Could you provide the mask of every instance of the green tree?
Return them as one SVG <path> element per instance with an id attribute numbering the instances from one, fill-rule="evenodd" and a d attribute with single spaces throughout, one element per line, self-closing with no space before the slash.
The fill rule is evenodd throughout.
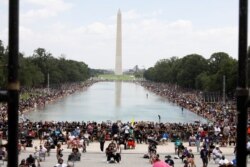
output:
<path id="1" fill-rule="evenodd" d="M 43 84 L 46 85 L 48 81 L 47 75 L 49 74 L 50 69 L 53 65 L 52 64 L 52 58 L 53 60 L 52 54 L 48 52 L 43 48 L 39 48 L 35 50 L 34 53 L 32 57 L 34 64 L 38 66 L 45 77 L 44 76 L 44 80 Z"/>
<path id="2" fill-rule="evenodd" d="M 179 66 L 179 71 L 177 75 L 177 84 L 183 87 L 188 88 L 195 88 L 196 77 L 207 70 L 208 66 L 207 65 L 207 60 L 202 57 L 201 55 L 195 54 L 190 54 L 192 55 L 188 55 L 181 59 Z"/>
<path id="3" fill-rule="evenodd" d="M 159 61 L 158 61 L 155 66 L 155 68 L 154 66 L 156 74 L 155 79 L 155 81 L 162 82 L 169 82 L 171 80 L 170 76 L 171 78 L 170 72 L 171 74 L 171 67 L 170 60 L 168 59 L 163 59 Z"/>
<path id="4" fill-rule="evenodd" d="M 29 87 L 40 86 L 42 83 L 43 85 L 44 77 L 44 76 L 39 67 L 34 64 L 30 58 L 23 58 L 22 54 L 20 57 L 20 72 L 19 70 L 20 76 L 20 80 L 21 86 Z"/>
<path id="5" fill-rule="evenodd" d="M 156 72 L 154 67 L 150 67 L 149 69 L 144 72 L 144 78 L 148 80 L 155 81 L 155 78 Z"/>
<path id="6" fill-rule="evenodd" d="M 223 89 L 223 77 L 225 74 L 226 78 L 226 90 L 227 92 L 231 91 L 230 92 L 235 90 L 237 82 L 237 61 L 229 56 L 227 53 L 221 52 L 216 53 L 212 54 L 208 61 L 209 61 L 209 73 L 211 78 L 210 89 L 220 91 Z"/>
<path id="7" fill-rule="evenodd" d="M 0 87 L 5 87 L 7 83 L 7 72 L 8 74 L 7 68 L 8 58 L 7 54 L 8 56 L 8 52 L 7 48 L 5 48 L 2 41 L 0 39 Z"/>

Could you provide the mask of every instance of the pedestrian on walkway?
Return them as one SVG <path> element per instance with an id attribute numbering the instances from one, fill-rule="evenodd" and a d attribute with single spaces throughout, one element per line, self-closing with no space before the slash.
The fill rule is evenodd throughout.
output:
<path id="1" fill-rule="evenodd" d="M 99 139 L 100 145 L 100 149 L 103 153 L 104 149 L 105 139 L 106 132 L 104 131 L 102 132 L 101 133 Z"/>
<path id="2" fill-rule="evenodd" d="M 208 155 L 209 153 L 205 145 L 204 145 L 200 152 L 200 156 L 201 158 L 203 163 L 203 167 L 207 167 L 208 165 Z"/>
<path id="3" fill-rule="evenodd" d="M 62 153 L 63 149 L 61 148 L 61 144 L 57 144 L 56 155 L 57 160 L 58 160 L 64 155 Z"/>
<path id="4" fill-rule="evenodd" d="M 195 137 L 196 138 L 196 142 L 195 142 L 197 150 L 197 153 L 201 152 L 200 151 L 200 144 L 201 138 L 199 133 L 197 133 Z"/>

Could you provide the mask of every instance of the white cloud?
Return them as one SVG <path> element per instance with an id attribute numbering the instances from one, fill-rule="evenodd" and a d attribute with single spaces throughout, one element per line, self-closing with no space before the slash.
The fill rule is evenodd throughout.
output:
<path id="1" fill-rule="evenodd" d="M 125 20 L 129 20 L 138 19 L 142 17 L 142 16 L 138 14 L 135 10 L 129 10 L 131 11 L 123 12 L 122 14 L 122 18 Z"/>
<path id="2" fill-rule="evenodd" d="M 168 27 L 175 30 L 178 29 L 182 30 L 183 28 L 184 30 L 188 29 L 188 30 L 193 28 L 192 23 L 191 21 L 187 20 L 178 20 L 176 21 L 169 24 L 168 23 Z"/>
<path id="3" fill-rule="evenodd" d="M 66 3 L 62 0 L 41 0 L 43 1 L 35 0 L 26 0 L 26 2 L 30 2 L 29 3 L 37 5 L 46 7 L 51 6 L 53 7 L 51 8 L 55 8 L 56 5 L 58 7 L 56 8 L 61 8 L 63 9 L 68 8 L 69 4 Z"/>
<path id="4" fill-rule="evenodd" d="M 0 4 L 8 5 L 6 4 L 8 4 L 8 0 L 0 0 Z"/>
<path id="5" fill-rule="evenodd" d="M 108 27 L 104 24 L 99 22 L 94 22 L 96 23 L 91 24 L 86 27 L 86 32 L 89 33 L 102 34 L 106 32 L 107 28 Z"/>
<path id="6" fill-rule="evenodd" d="M 121 11 L 122 15 L 122 20 L 128 20 L 126 21 L 138 19 L 142 17 L 142 15 L 141 15 L 134 10 L 131 10 L 127 11 Z M 117 19 L 117 15 L 114 15 L 109 18 L 113 21 L 115 21 Z"/>
<path id="7" fill-rule="evenodd" d="M 164 12 L 160 9 L 155 11 L 154 11 L 150 14 L 148 15 L 151 16 L 155 17 L 160 15 Z"/>
<path id="8" fill-rule="evenodd" d="M 73 6 L 73 4 L 64 2 L 63 0 L 26 0 L 25 2 L 29 5 L 34 5 L 34 8 L 37 8 L 35 9 L 31 9 L 27 11 L 22 12 L 21 14 L 21 18 L 24 19 L 34 19 L 47 18 L 56 16 L 60 13 L 71 9 Z"/>
<path id="9" fill-rule="evenodd" d="M 123 20 L 123 64 L 124 68 L 131 68 L 136 65 L 148 67 L 152 66 L 159 60 L 165 58 L 169 58 L 173 56 L 183 57 L 189 54 L 196 53 L 208 58 L 212 53 L 222 51 L 229 53 L 231 56 L 236 57 L 238 44 L 237 35 L 238 35 L 236 27 L 224 27 L 205 29 L 201 29 L 193 25 L 193 23 L 189 20 L 178 20 L 170 22 L 154 17 L 147 17 L 148 14 L 142 15 L 136 12 L 129 12 L 130 16 Z M 44 29 L 40 30 L 25 26 L 20 26 L 20 51 L 26 53 L 26 55 L 32 55 L 33 51 L 39 47 L 43 47 L 50 52 L 56 57 L 65 54 L 67 59 L 72 59 L 85 62 L 92 68 L 114 68 L 116 32 L 116 24 L 114 19 L 112 23 L 107 23 L 103 21 L 95 22 L 86 25 L 76 26 L 71 26 L 62 22 L 57 22 L 52 24 L 48 24 Z M 6 33 L 7 30 L 2 30 L 1 34 Z"/>
<path id="10" fill-rule="evenodd" d="M 120 11 L 122 12 L 122 20 L 125 21 L 132 21 L 140 19 L 146 19 L 144 18 L 151 19 L 160 15 L 163 13 L 162 10 L 158 9 L 160 10 L 156 10 L 150 13 L 143 14 L 139 13 L 135 10 L 124 11 Z M 110 19 L 115 20 L 116 20 L 116 15 L 114 15 L 110 17 Z"/>

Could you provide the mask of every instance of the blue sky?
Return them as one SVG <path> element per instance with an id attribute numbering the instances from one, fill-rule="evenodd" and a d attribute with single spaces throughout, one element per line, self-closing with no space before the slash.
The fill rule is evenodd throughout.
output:
<path id="1" fill-rule="evenodd" d="M 123 34 L 123 65 L 124 69 L 132 68 L 136 65 L 147 68 L 153 66 L 158 60 L 175 56 L 180 58 L 189 54 L 196 53 L 208 58 L 214 53 L 222 51 L 227 53 L 232 57 L 237 58 L 238 38 L 238 0 L 129 0 L 34 0 L 20 0 L 20 51 L 24 53 L 28 56 L 32 55 L 33 51 L 39 47 L 44 48 L 54 56 L 58 57 L 63 54 L 68 59 L 83 61 L 92 68 L 103 68 L 110 69 L 114 68 L 116 24 L 116 15 L 119 8 L 122 10 Z M 7 46 L 8 34 L 8 0 L 0 0 L 0 38 Z"/>

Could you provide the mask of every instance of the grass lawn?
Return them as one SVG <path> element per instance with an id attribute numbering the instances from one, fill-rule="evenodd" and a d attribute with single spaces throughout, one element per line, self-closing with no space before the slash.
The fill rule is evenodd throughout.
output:
<path id="1" fill-rule="evenodd" d="M 121 75 L 107 74 L 101 74 L 103 75 L 99 75 L 98 78 L 99 79 L 105 80 L 120 81 L 132 81 L 137 79 L 132 75 Z"/>
<path id="2" fill-rule="evenodd" d="M 24 94 L 20 94 L 20 99 L 22 100 L 26 100 L 30 98 L 30 94 L 28 93 L 22 93 Z"/>

